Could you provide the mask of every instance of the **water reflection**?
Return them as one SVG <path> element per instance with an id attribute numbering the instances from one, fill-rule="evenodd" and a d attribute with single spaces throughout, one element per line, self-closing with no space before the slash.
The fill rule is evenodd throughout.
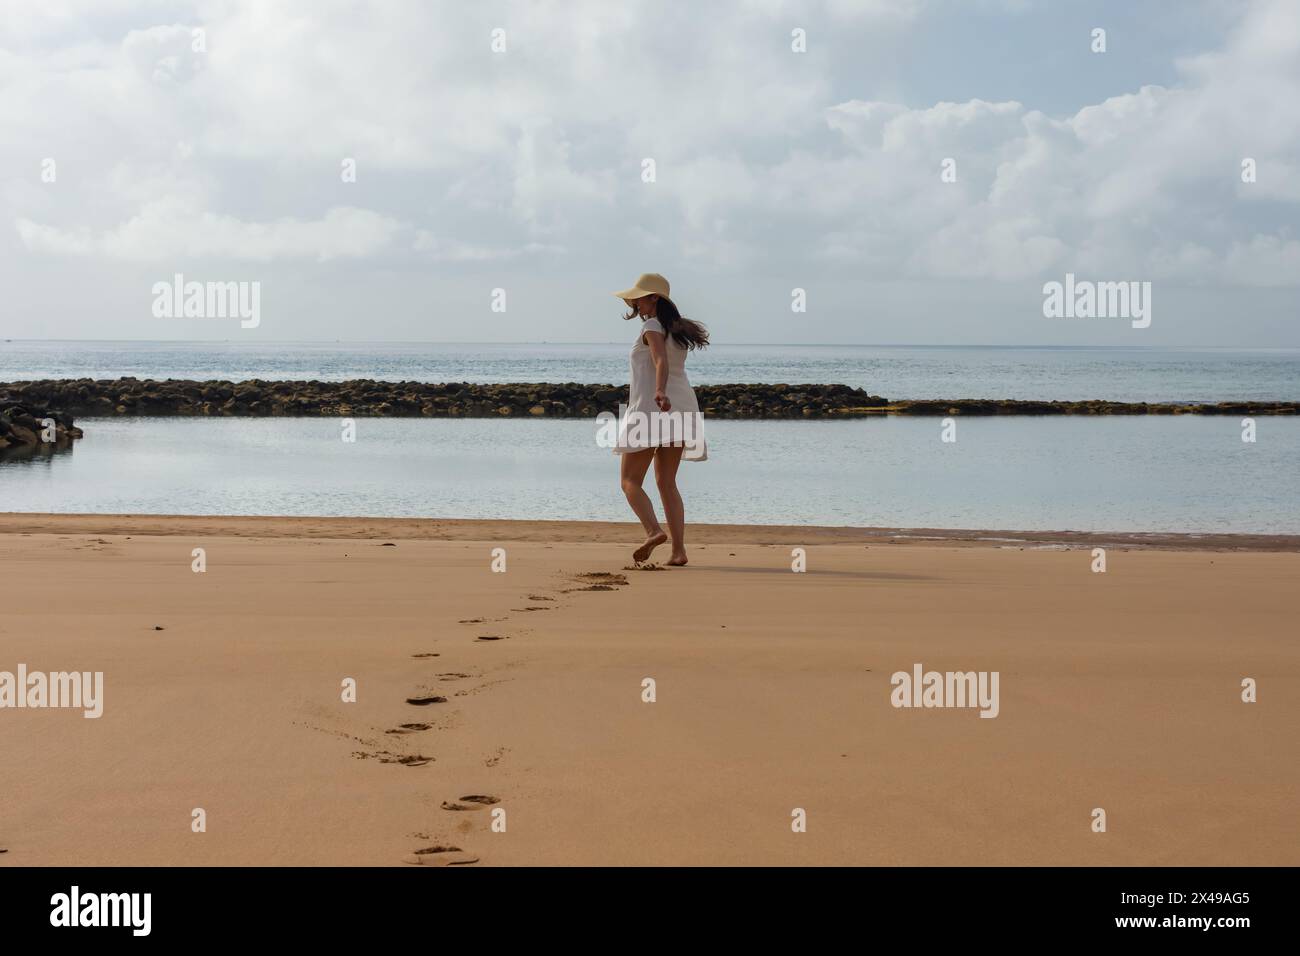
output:
<path id="1" fill-rule="evenodd" d="M 76 441 L 57 444 L 41 443 L 30 446 L 24 445 L 0 449 L 0 465 L 50 467 L 56 459 L 71 458 Z"/>
<path id="2" fill-rule="evenodd" d="M 1258 444 L 1243 444 L 1235 420 L 1208 416 L 961 419 L 958 443 L 942 443 L 938 419 L 912 418 L 822 422 L 717 420 L 709 423 L 710 461 L 684 464 L 679 477 L 687 497 L 688 520 L 700 522 L 1042 530 L 1300 533 L 1293 476 L 1300 471 L 1300 418 L 1269 418 Z M 581 420 L 358 419 L 355 443 L 342 442 L 338 420 L 326 418 L 205 419 L 128 417 L 82 419 L 81 447 L 25 452 L 0 466 L 0 512 L 400 516 L 629 521 L 629 513 L 618 483 L 618 457 L 596 445 L 595 423 Z"/>

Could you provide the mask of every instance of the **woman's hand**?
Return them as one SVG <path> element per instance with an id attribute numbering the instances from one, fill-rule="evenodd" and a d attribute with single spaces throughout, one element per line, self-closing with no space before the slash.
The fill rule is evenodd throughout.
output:
<path id="1" fill-rule="evenodd" d="M 668 412 L 671 408 L 671 403 L 667 395 L 665 390 L 657 387 L 654 399 L 661 412 Z"/>

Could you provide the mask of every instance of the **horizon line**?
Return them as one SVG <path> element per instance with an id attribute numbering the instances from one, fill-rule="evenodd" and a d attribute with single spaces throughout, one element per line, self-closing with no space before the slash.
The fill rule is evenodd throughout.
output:
<path id="1" fill-rule="evenodd" d="M 715 344 L 724 348 L 738 346 L 752 347 L 835 348 L 848 347 L 863 348 L 928 349 L 1121 350 L 1159 350 L 1178 349 L 1256 351 L 1300 351 L 1300 345 L 1283 346 L 1241 345 L 1171 345 L 1057 344 L 938 343 L 794 342 L 729 342 Z M 420 345 L 549 346 L 626 345 L 621 341 L 504 341 L 439 340 L 267 339 L 260 344 L 269 345 Z M 0 343 L 72 343 L 209 345 L 250 344 L 255 342 L 241 343 L 240 338 L 214 339 L 104 339 L 82 338 L 2 338 Z"/>

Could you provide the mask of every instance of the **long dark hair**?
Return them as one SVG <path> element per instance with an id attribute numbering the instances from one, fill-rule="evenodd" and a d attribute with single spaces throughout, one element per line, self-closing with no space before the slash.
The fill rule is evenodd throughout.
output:
<path id="1" fill-rule="evenodd" d="M 655 317 L 663 327 L 666 337 L 671 337 L 678 345 L 687 350 L 704 349 L 709 345 L 709 333 L 702 323 L 683 317 L 673 302 L 664 296 L 658 296 Z M 633 304 L 630 311 L 623 319 L 632 319 L 638 315 L 637 308 Z"/>

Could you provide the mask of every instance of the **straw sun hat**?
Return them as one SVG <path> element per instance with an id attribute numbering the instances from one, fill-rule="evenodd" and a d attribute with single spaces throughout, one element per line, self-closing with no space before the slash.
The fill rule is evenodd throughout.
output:
<path id="1" fill-rule="evenodd" d="M 617 297 L 626 301 L 637 299 L 652 294 L 657 294 L 661 297 L 670 301 L 669 295 L 670 287 L 668 280 L 660 274 L 654 273 L 647 273 L 639 276 L 633 287 L 623 291 L 612 293 Z"/>

